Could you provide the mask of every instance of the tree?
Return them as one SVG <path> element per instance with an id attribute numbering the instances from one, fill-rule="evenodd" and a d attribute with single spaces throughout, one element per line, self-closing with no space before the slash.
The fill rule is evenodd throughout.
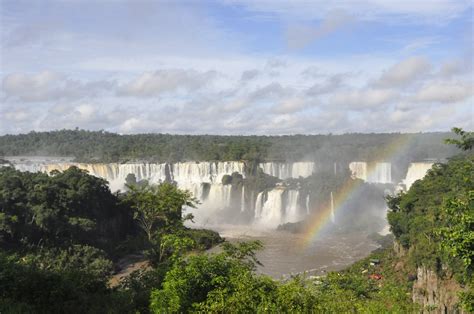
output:
<path id="1" fill-rule="evenodd" d="M 463 129 L 454 127 L 451 131 L 460 136 L 461 136 L 461 139 L 445 139 L 445 143 L 452 144 L 456 145 L 459 148 L 465 151 L 472 150 L 472 149 L 474 145 L 474 133 L 465 131 Z"/>
<path id="2" fill-rule="evenodd" d="M 175 238 L 167 236 L 184 230 L 184 221 L 193 219 L 192 214 L 183 215 L 184 207 L 188 207 L 195 208 L 198 202 L 189 191 L 184 191 L 179 189 L 174 185 L 170 183 L 164 183 L 159 185 L 151 185 L 147 184 L 135 186 L 127 186 L 130 190 L 127 194 L 125 199 L 134 211 L 133 216 L 136 221 L 145 234 L 150 248 L 147 252 L 153 263 L 159 263 L 164 262 L 165 258 L 177 253 L 181 254 L 184 249 L 194 245 L 194 241 L 188 238 L 178 241 Z"/>

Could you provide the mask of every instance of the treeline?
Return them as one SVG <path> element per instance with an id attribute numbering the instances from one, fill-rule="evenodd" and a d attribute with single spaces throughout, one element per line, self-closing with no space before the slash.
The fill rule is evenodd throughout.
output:
<path id="1" fill-rule="evenodd" d="M 122 135 L 101 131 L 96 132 L 76 129 L 47 132 L 32 132 L 25 134 L 0 136 L 0 156 L 22 156 L 74 156 L 77 161 L 90 162 L 124 162 L 132 160 L 142 160 L 158 162 L 232 160 L 280 161 L 317 160 L 322 163 L 337 161 L 345 163 L 356 160 L 374 160 L 392 158 L 396 149 L 402 150 L 404 160 L 421 160 L 427 158 L 445 158 L 454 154 L 454 149 L 442 144 L 442 140 L 450 135 L 449 133 L 387 134 L 302 135 L 274 136 L 236 136 L 148 134 Z"/>

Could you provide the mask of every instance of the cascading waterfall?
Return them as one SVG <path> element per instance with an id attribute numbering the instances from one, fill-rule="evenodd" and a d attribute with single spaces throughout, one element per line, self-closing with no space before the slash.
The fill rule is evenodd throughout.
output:
<path id="1" fill-rule="evenodd" d="M 407 191 L 410 188 L 414 182 L 420 179 L 424 178 L 424 177 L 428 171 L 429 170 L 430 170 L 434 163 L 430 162 L 418 162 L 414 163 L 410 163 L 405 179 L 403 181 L 403 185 L 404 183 Z"/>
<path id="2" fill-rule="evenodd" d="M 287 189 L 279 187 L 267 191 L 260 192 L 257 197 L 255 205 L 255 211 L 254 220 L 256 224 L 266 227 L 276 227 L 280 224 L 292 222 L 297 222 L 301 220 L 302 216 L 300 204 L 300 192 L 297 190 Z M 309 194 L 306 199 L 307 208 L 305 213 L 309 214 Z"/>
<path id="3" fill-rule="evenodd" d="M 268 227 L 272 228 L 275 227 L 282 222 L 282 216 L 283 218 L 282 210 L 283 206 L 282 201 L 282 196 L 285 191 L 284 189 L 273 189 L 266 192 L 266 199 L 262 205 L 258 204 L 258 202 L 256 206 L 261 206 L 255 213 L 255 223 L 264 227 Z"/>
<path id="4" fill-rule="evenodd" d="M 351 162 L 349 165 L 353 177 L 363 180 L 370 183 L 378 183 L 383 184 L 392 183 L 391 172 L 391 163 L 385 162 L 379 162 L 370 165 L 366 162 L 355 161 L 357 162 Z"/>
<path id="5" fill-rule="evenodd" d="M 277 162 L 269 162 L 261 163 L 260 166 L 262 168 L 263 172 L 272 176 L 277 177 L 282 180 L 291 178 L 308 177 L 312 175 L 315 170 L 315 162 L 302 162 L 285 163 Z"/>
<path id="6" fill-rule="evenodd" d="M 246 211 L 245 204 L 245 186 L 242 186 L 241 201 L 241 212 L 245 212 Z"/>
<path id="7" fill-rule="evenodd" d="M 295 222 L 299 221 L 301 217 L 300 216 L 298 200 L 299 200 L 299 191 L 297 190 L 287 190 L 286 205 L 285 203 L 284 209 L 285 213 L 283 222 L 286 223 L 291 222 Z"/>
<path id="8" fill-rule="evenodd" d="M 379 162 L 381 163 L 376 163 L 375 168 L 369 175 L 368 179 L 366 180 L 370 183 L 379 183 L 383 184 L 392 183 L 391 174 L 391 164 L 386 162 Z"/>
<path id="9" fill-rule="evenodd" d="M 255 219 L 259 218 L 261 215 L 262 210 L 263 206 L 263 204 L 265 200 L 264 198 L 266 194 L 263 194 L 266 192 L 260 192 L 257 196 L 255 207 L 255 216 L 254 214 Z"/>
<path id="10" fill-rule="evenodd" d="M 367 181 L 367 163 L 365 162 L 360 162 L 354 161 L 356 162 L 351 162 L 349 165 L 349 167 L 353 177 L 359 179 L 366 181 Z"/>

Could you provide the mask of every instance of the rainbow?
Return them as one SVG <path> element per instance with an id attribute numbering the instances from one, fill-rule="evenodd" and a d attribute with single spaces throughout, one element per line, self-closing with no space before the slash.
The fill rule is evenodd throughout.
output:
<path id="1" fill-rule="evenodd" d="M 319 236 L 321 232 L 331 221 L 331 217 L 337 213 L 340 209 L 344 207 L 355 193 L 357 193 L 362 185 L 360 181 L 349 178 L 338 191 L 335 191 L 333 199 L 328 201 L 320 206 L 316 214 L 312 215 L 308 218 L 308 222 L 300 242 L 300 246 L 306 248 Z M 413 134 L 404 134 L 398 136 L 387 145 L 385 145 L 375 153 L 376 159 L 383 161 L 390 161 L 396 157 L 405 153 L 407 149 L 413 140 L 414 136 Z M 375 170 L 375 163 L 369 167 L 368 166 L 367 172 L 370 176 Z"/>

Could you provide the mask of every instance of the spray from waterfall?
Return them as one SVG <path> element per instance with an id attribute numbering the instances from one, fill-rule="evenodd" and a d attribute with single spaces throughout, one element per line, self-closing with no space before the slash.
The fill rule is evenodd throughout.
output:
<path id="1" fill-rule="evenodd" d="M 310 215 L 309 205 L 310 199 L 310 195 L 308 194 L 306 198 L 306 211 L 307 215 Z"/>
<path id="2" fill-rule="evenodd" d="M 331 190 L 330 194 L 331 202 L 331 219 L 332 223 L 335 223 L 335 219 L 334 204 L 334 200 L 333 193 Z"/>

